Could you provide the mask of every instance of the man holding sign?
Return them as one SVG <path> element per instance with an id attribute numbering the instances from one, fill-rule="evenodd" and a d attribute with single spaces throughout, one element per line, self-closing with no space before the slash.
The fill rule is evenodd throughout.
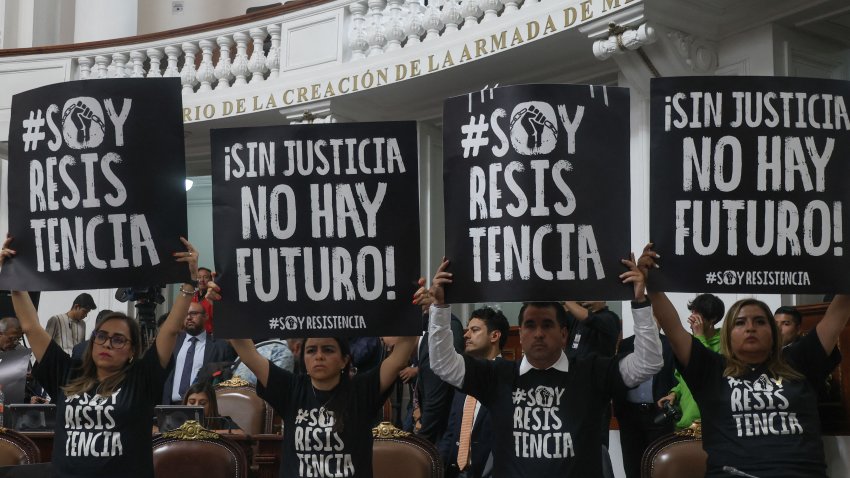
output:
<path id="1" fill-rule="evenodd" d="M 611 358 L 568 359 L 563 350 L 566 333 L 564 308 L 558 302 L 526 302 L 520 312 L 520 339 L 524 356 L 521 363 L 483 360 L 456 353 L 452 348 L 449 324 L 450 310 L 445 304 L 444 287 L 453 282 L 453 274 L 448 272 L 449 260 L 443 260 L 429 290 L 422 286 L 415 295 L 415 302 L 433 300 L 430 323 L 432 368 L 442 379 L 478 400 L 491 411 L 494 434 L 494 469 L 509 477 L 556 476 L 576 477 L 602 476 L 600 453 L 602 435 L 599 420 L 613 393 L 624 393 L 626 388 L 636 386 L 656 373 L 663 365 L 661 346 L 642 283 L 634 283 L 635 352 L 619 361 Z"/>

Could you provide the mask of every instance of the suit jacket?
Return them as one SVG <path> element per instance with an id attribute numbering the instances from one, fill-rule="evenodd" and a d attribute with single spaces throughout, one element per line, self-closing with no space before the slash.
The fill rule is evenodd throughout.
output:
<path id="1" fill-rule="evenodd" d="M 236 354 L 234 350 L 227 341 L 214 339 L 212 335 L 207 334 L 203 360 L 203 364 L 207 364 L 213 362 L 228 362 L 236 360 Z M 186 333 L 182 332 L 177 336 L 175 348 L 172 355 L 172 359 L 175 363 L 175 367 L 171 367 L 163 389 L 162 404 L 171 404 L 171 393 L 174 385 L 176 364 L 177 356 L 185 341 Z"/>
<path id="2" fill-rule="evenodd" d="M 422 427 L 417 434 L 436 444 L 445 431 L 455 389 L 441 380 L 431 369 L 428 343 L 429 337 L 426 326 L 426 332 L 421 339 L 418 351 L 418 360 L 419 372 L 416 384 L 416 391 L 418 395 L 421 414 L 421 421 Z M 456 317 L 452 316 L 451 326 L 456 350 L 460 347 L 459 353 L 463 353 L 463 328 L 460 322 Z"/>
<path id="3" fill-rule="evenodd" d="M 470 447 L 471 466 L 466 470 L 469 478 L 480 478 L 489 477 L 492 473 L 492 442 L 494 434 L 492 428 L 489 411 L 485 406 L 480 406 L 471 434 Z M 460 429 L 462 424 L 464 406 L 467 395 L 456 390 L 453 401 L 446 431 L 437 446 L 446 468 L 446 477 L 454 477 L 458 474 L 457 461 Z M 495 360 L 503 360 L 501 357 Z"/>
<path id="4" fill-rule="evenodd" d="M 666 336 L 659 334 L 662 345 L 662 349 L 663 365 L 661 370 L 653 376 L 653 389 L 652 393 L 654 402 L 667 395 L 669 391 L 677 382 L 674 376 L 674 358 L 672 349 Z M 621 359 L 627 355 L 634 352 L 634 335 L 623 340 L 620 345 L 618 355 Z M 615 414 L 622 410 L 624 405 L 627 400 L 625 395 L 613 396 Z"/>

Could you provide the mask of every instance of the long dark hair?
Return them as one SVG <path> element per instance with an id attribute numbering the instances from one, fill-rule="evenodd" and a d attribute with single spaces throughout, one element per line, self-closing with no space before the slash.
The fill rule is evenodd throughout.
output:
<path id="1" fill-rule="evenodd" d="M 336 337 L 330 337 L 337 342 L 342 358 L 348 357 L 348 361 L 345 367 L 342 369 L 339 383 L 331 393 L 331 397 L 328 402 L 324 405 L 325 409 L 333 413 L 335 420 L 334 419 L 333 431 L 337 433 L 343 432 L 345 423 L 347 419 L 346 405 L 351 388 L 350 372 L 352 365 L 352 360 L 349 342 L 347 339 Z M 300 359 L 302 370 L 309 374 L 306 365 L 305 359 L 307 343 L 311 338 L 306 338 L 302 346 L 302 351 Z"/>
<path id="2" fill-rule="evenodd" d="M 78 369 L 81 373 L 62 388 L 66 396 L 70 396 L 85 393 L 96 387 L 98 394 L 105 397 L 110 396 L 118 387 L 124 379 L 129 368 L 135 359 L 140 358 L 142 351 L 141 334 L 139 325 L 135 320 L 120 312 L 113 312 L 101 318 L 90 338 L 83 354 L 82 363 Z M 102 381 L 98 380 L 96 365 L 92 357 L 92 352 L 94 344 L 93 336 L 99 331 L 101 325 L 111 320 L 121 320 L 127 324 L 130 334 L 130 346 L 132 350 L 131 357 L 119 372 Z"/>
<path id="3" fill-rule="evenodd" d="M 185 393 L 182 399 L 182 404 L 187 406 L 187 402 L 190 395 L 201 393 L 207 396 L 209 407 L 211 411 L 210 416 L 204 418 L 218 417 L 220 414 L 217 404 L 217 397 L 214 388 L 210 381 L 205 380 L 194 383 L 190 386 Z"/>

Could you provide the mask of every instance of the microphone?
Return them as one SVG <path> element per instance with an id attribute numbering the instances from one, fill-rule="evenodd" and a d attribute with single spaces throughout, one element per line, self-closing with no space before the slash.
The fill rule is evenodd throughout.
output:
<path id="1" fill-rule="evenodd" d="M 728 466 L 723 466 L 722 469 L 725 472 L 730 474 L 734 476 L 738 476 L 748 478 L 759 478 L 755 476 L 741 471 L 734 467 Z"/>

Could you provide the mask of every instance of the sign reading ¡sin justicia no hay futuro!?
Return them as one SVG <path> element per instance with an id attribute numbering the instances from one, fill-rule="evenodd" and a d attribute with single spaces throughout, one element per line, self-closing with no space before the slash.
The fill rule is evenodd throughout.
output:
<path id="1" fill-rule="evenodd" d="M 419 275 L 418 152 L 415 122 L 347 123 L 212 130 L 215 261 L 220 283 L 227 292 L 216 306 L 216 334 L 224 337 L 410 335 L 421 333 L 420 311 L 410 303 Z"/>
<path id="2" fill-rule="evenodd" d="M 850 171 L 850 116 L 847 109 L 850 82 L 822 79 L 766 77 L 683 77 L 651 80 L 651 237 L 663 257 L 661 270 L 650 277 L 663 290 L 691 292 L 807 293 L 850 292 L 850 275 L 846 274 L 850 257 L 843 228 L 850 191 L 846 184 Z"/>
<path id="3" fill-rule="evenodd" d="M 9 189 L 9 233 L 14 236 L 13 247 L 19 254 L 6 263 L 0 276 L 0 289 L 53 290 L 151 285 L 187 280 L 189 273 L 185 265 L 175 262 L 170 254 L 185 249 L 178 237 L 186 235 L 185 165 L 179 79 L 114 79 L 69 82 L 46 86 L 13 96 L 9 148 Z"/>

